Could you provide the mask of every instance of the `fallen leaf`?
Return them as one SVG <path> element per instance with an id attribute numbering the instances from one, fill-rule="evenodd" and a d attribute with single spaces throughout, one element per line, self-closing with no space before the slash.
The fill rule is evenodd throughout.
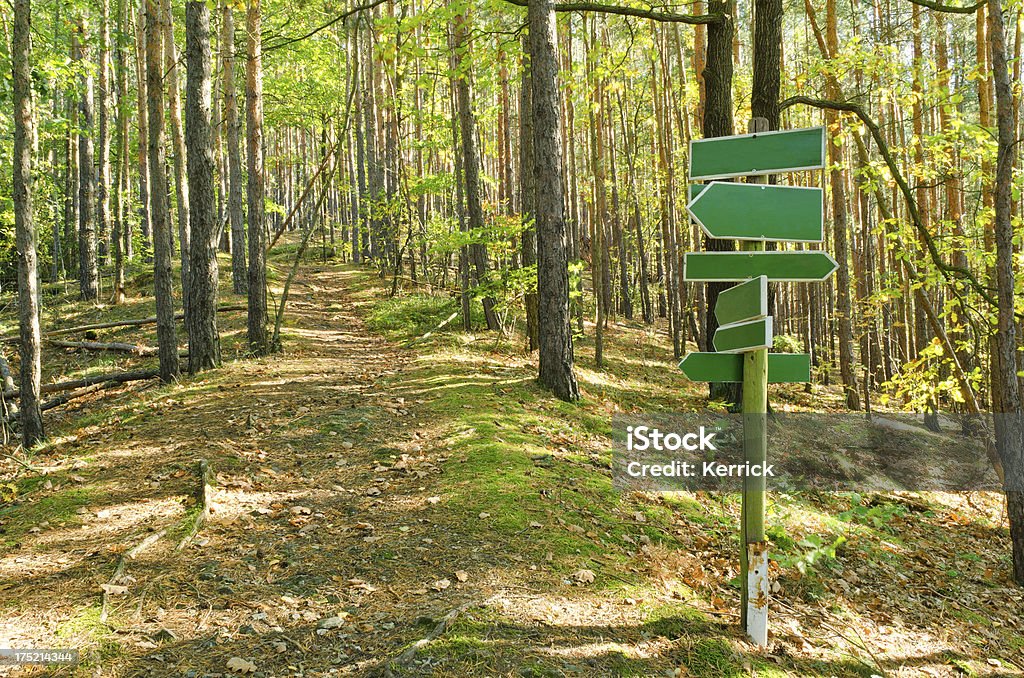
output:
<path id="1" fill-rule="evenodd" d="M 464 570 L 455 570 L 454 574 L 456 578 L 459 582 L 466 582 L 469 577 L 468 573 Z"/>
<path id="2" fill-rule="evenodd" d="M 344 625 L 345 619 L 348 615 L 347 613 L 342 613 L 338 615 L 324 618 L 319 621 L 316 628 L 323 629 L 331 629 L 338 628 Z"/>
<path id="3" fill-rule="evenodd" d="M 584 585 L 593 583 L 595 581 L 596 577 L 595 573 L 588 569 L 581 569 L 573 574 L 573 578 L 580 584 Z"/>
<path id="4" fill-rule="evenodd" d="M 443 591 L 451 586 L 451 581 L 446 578 L 435 581 L 430 587 L 436 591 Z"/>
<path id="5" fill-rule="evenodd" d="M 228 660 L 226 665 L 228 670 L 240 673 L 254 673 L 257 669 L 256 665 L 251 661 L 238 657 L 233 657 Z"/>

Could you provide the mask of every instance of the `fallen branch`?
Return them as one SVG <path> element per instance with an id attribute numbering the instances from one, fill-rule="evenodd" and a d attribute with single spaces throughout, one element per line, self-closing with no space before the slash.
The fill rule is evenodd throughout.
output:
<path id="1" fill-rule="evenodd" d="M 199 484 L 196 494 L 197 510 L 192 518 L 188 529 L 185 534 L 175 547 L 175 551 L 181 551 L 196 536 L 209 517 L 211 500 L 215 478 L 213 473 L 206 460 L 201 459 L 198 463 L 196 472 L 199 479 Z"/>
<path id="2" fill-rule="evenodd" d="M 408 341 L 403 346 L 404 348 L 408 348 L 420 341 L 427 339 L 434 333 L 441 330 L 457 317 L 460 315 L 460 311 L 455 311 L 445 320 L 428 332 L 421 336 Z"/>
<path id="3" fill-rule="evenodd" d="M 146 318 L 96 323 L 47 331 L 42 334 L 46 337 L 58 336 L 91 330 L 107 329 L 122 327 L 133 327 L 157 323 L 156 315 Z M 223 312 L 247 310 L 247 305 L 230 305 L 217 308 L 218 313 Z M 11 343 L 21 340 L 18 336 L 0 337 L 0 343 Z M 175 320 L 182 320 L 184 316 L 183 312 L 175 315 Z"/>
<path id="4" fill-rule="evenodd" d="M 396 676 L 396 671 L 400 671 L 408 667 L 418 651 L 443 634 L 451 623 L 462 613 L 474 605 L 471 603 L 466 603 L 448 612 L 431 631 L 423 638 L 410 645 L 404 652 L 385 666 L 383 675 L 389 678 Z"/>
<path id="5" fill-rule="evenodd" d="M 15 382 L 9 364 L 4 356 L 0 354 L 0 380 L 2 380 L 3 392 L 0 396 L 0 416 L 4 418 L 3 431 L 3 443 L 7 445 L 8 439 L 8 431 L 6 425 L 7 420 L 18 416 L 19 410 L 18 404 L 6 396 L 6 392 L 16 390 Z"/>
<path id="6" fill-rule="evenodd" d="M 54 393 L 99 384 L 115 385 L 132 381 L 152 379 L 159 376 L 159 370 L 150 369 L 93 375 L 75 380 L 41 385 L 40 394 Z M 7 399 L 20 397 L 20 390 L 5 391 L 1 395 Z"/>
<path id="7" fill-rule="evenodd" d="M 113 574 L 106 584 L 102 585 L 102 606 L 100 618 L 100 622 L 105 623 L 108 615 L 108 600 L 110 595 L 116 595 L 120 591 L 118 582 L 122 579 L 126 565 L 128 560 L 132 560 L 155 543 L 166 534 L 168 529 L 164 528 L 148 536 L 136 545 L 122 554 L 119 558 Z"/>
<path id="8" fill-rule="evenodd" d="M 48 343 L 56 347 L 90 351 L 118 352 L 134 354 L 140 356 L 150 356 L 157 355 L 158 351 L 157 347 L 144 346 L 140 345 L 121 342 L 72 341 L 49 339 Z"/>

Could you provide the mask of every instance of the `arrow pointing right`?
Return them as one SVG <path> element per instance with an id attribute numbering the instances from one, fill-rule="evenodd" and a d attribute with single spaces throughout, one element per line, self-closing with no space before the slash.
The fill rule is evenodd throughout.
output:
<path id="1" fill-rule="evenodd" d="M 771 281 L 805 282 L 822 281 L 831 276 L 838 266 L 837 262 L 824 251 L 771 252 L 685 252 L 683 279 L 687 281 L 743 281 L 763 274 Z"/>

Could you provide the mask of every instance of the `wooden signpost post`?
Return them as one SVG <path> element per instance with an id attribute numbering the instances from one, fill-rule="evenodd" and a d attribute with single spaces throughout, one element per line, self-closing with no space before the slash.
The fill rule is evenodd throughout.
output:
<path id="1" fill-rule="evenodd" d="M 768 354 L 772 343 L 772 322 L 767 301 L 768 281 L 820 282 L 832 275 L 838 265 L 827 253 L 819 251 L 764 251 L 764 241 L 821 242 L 823 233 L 822 189 L 768 186 L 753 178 L 746 184 L 714 181 L 705 186 L 691 185 L 687 209 L 708 237 L 742 240 L 740 252 L 691 252 L 684 255 L 683 280 L 700 282 L 719 281 L 743 281 L 719 295 L 714 312 L 720 325 L 711 341 L 716 353 L 689 353 L 680 363 L 681 370 L 693 381 L 741 382 L 745 461 L 752 466 L 767 463 L 767 384 L 810 381 L 810 357 L 805 354 Z M 766 174 L 824 168 L 825 131 L 821 127 L 777 132 L 764 132 L 692 141 L 690 149 L 690 181 L 741 177 L 762 177 Z M 768 577 L 768 552 L 764 531 L 766 480 L 763 475 L 744 477 L 741 525 L 741 623 L 753 643 L 767 645 Z"/>

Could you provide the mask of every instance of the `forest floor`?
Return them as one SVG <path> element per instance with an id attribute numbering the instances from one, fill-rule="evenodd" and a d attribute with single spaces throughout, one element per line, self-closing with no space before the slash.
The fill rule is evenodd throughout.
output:
<path id="1" fill-rule="evenodd" d="M 241 357 L 244 314 L 221 314 L 225 365 L 166 387 L 147 381 L 82 399 L 48 414 L 50 442 L 15 461 L 9 446 L 0 462 L 0 647 L 73 647 L 82 653 L 77 668 L 23 669 L 16 675 L 209 676 L 435 675 L 440 676 L 1003 676 L 1024 674 L 1024 595 L 1008 582 L 1008 538 L 998 494 L 774 495 L 769 519 L 775 587 L 769 648 L 753 649 L 737 630 L 737 500 L 734 495 L 617 493 L 610 476 L 610 418 L 613 413 L 703 407 L 705 390 L 679 375 L 664 334 L 633 323 L 615 323 L 608 333 L 607 366 L 597 372 L 587 339 L 577 346 L 583 403 L 561 404 L 533 384 L 534 364 L 519 341 L 451 330 L 414 342 L 455 310 L 454 300 L 408 293 L 389 300 L 387 283 L 363 267 L 310 260 L 299 270 L 283 336 L 285 352 L 259 361 Z M 47 379 L 141 362 L 47 351 Z M 60 325 L 150 313 L 151 300 L 137 299 L 126 307 L 61 306 Z M 197 460 L 206 460 L 216 475 L 209 520 L 178 550 L 196 514 Z M 836 392 L 780 386 L 773 396 L 781 406 L 836 405 Z M 101 339 L 153 342 L 153 328 L 103 331 Z M 288 246 L 272 258 L 278 275 L 288 267 Z M 109 585 L 122 558 L 124 575 Z"/>

